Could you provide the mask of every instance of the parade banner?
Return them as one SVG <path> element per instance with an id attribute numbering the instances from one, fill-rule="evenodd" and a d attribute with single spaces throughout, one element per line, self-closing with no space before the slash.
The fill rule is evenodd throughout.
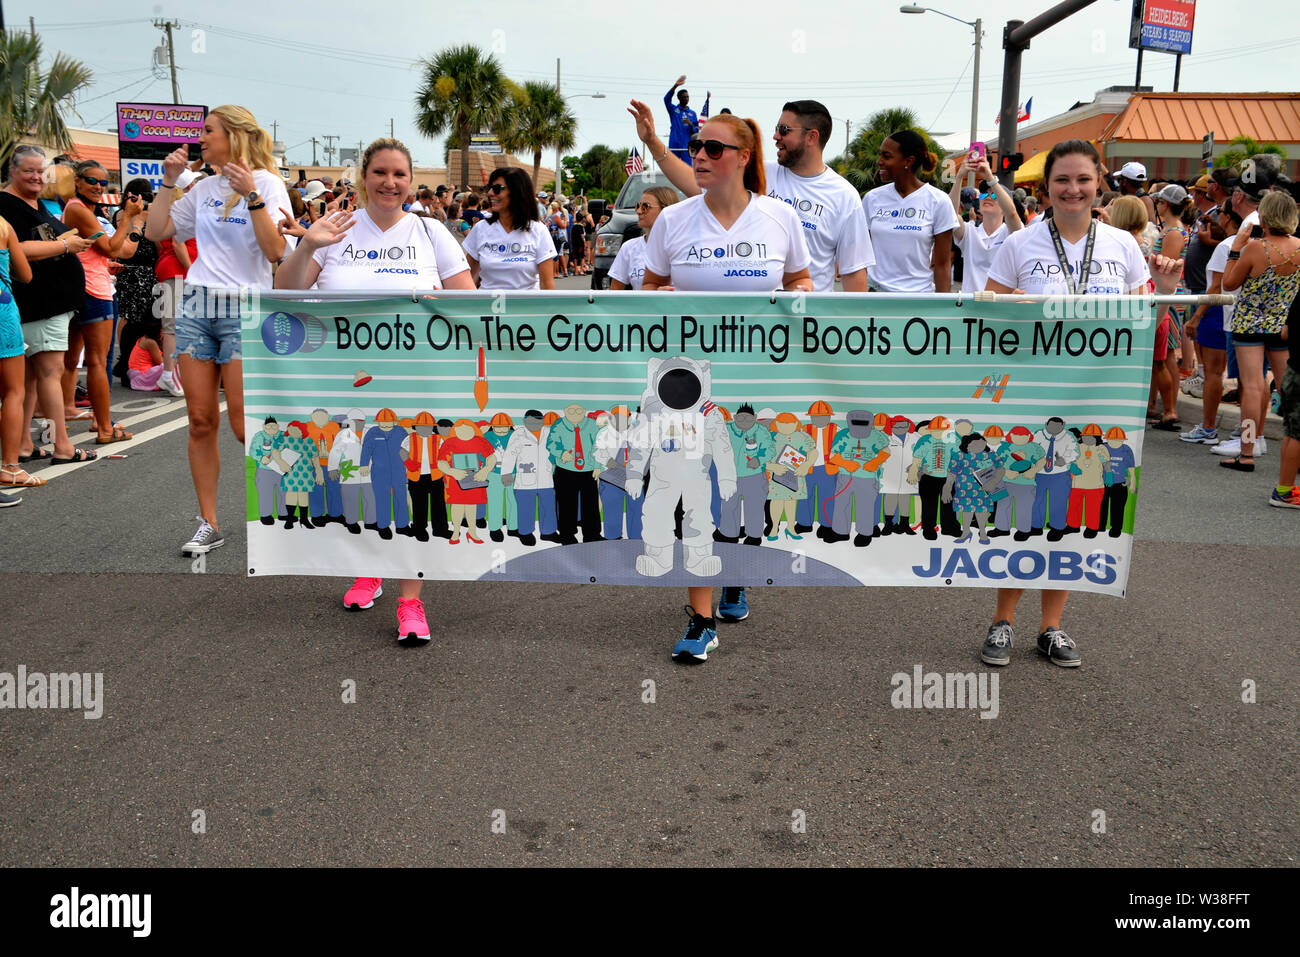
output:
<path id="1" fill-rule="evenodd" d="M 1058 297 L 1041 301 L 983 301 L 955 296 L 633 293 L 479 293 L 364 300 L 256 301 L 244 313 L 248 573 L 653 585 L 890 585 L 1047 587 L 1124 595 L 1129 573 L 1154 335 L 1153 303 L 1137 297 Z"/>

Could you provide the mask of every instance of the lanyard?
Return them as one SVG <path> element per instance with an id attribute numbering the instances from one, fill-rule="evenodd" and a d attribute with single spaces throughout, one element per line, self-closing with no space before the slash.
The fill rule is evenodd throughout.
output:
<path id="1" fill-rule="evenodd" d="M 1076 281 L 1076 277 L 1070 269 L 1068 260 L 1056 222 L 1052 219 L 1048 221 L 1048 226 L 1062 271 L 1063 278 L 1070 293 L 1076 295 L 1081 294 L 1080 290 L 1086 290 L 1091 265 L 1097 227 L 1095 219 L 1090 222 L 1083 261 L 1080 266 L 1080 273 L 1082 277 L 1082 286 Z"/>

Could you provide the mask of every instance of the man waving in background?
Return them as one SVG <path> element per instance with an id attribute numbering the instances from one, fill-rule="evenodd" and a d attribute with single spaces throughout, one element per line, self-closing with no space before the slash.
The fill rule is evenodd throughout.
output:
<path id="1" fill-rule="evenodd" d="M 684 89 L 678 89 L 685 81 L 686 77 L 682 74 L 664 96 L 664 104 L 669 114 L 670 122 L 669 151 L 690 166 L 693 161 L 687 150 L 688 141 L 699 131 L 699 121 L 696 112 L 689 108 L 689 92 Z M 672 98 L 675 91 L 678 103 L 673 105 Z"/>

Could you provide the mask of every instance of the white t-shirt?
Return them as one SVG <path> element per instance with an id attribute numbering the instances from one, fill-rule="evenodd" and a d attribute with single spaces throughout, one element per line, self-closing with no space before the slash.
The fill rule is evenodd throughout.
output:
<path id="1" fill-rule="evenodd" d="M 1216 245 L 1206 266 L 1206 276 L 1207 290 L 1212 283 L 1210 273 L 1217 273 L 1221 276 L 1226 270 L 1229 254 L 1236 236 L 1230 236 Z M 1230 331 L 1234 306 L 1230 304 L 1223 307 L 1223 328 Z"/>
<path id="2" fill-rule="evenodd" d="M 517 228 L 508 233 L 499 222 L 482 219 L 474 225 L 465 238 L 464 253 L 479 262 L 481 289 L 512 289 L 517 290 L 540 289 L 539 264 L 554 258 L 556 254 L 555 246 L 545 226 L 539 221 L 530 222 L 526 229 Z"/>
<path id="3" fill-rule="evenodd" d="M 899 195 L 895 184 L 889 183 L 868 192 L 862 199 L 862 205 L 869 227 L 877 266 L 870 274 L 874 284 L 888 292 L 935 292 L 935 285 L 931 262 L 935 235 L 953 230 L 958 222 L 948 195 L 927 183 L 905 197 Z"/>
<path id="4" fill-rule="evenodd" d="M 341 242 L 318 249 L 312 258 L 321 268 L 314 288 L 336 290 L 389 288 L 412 289 L 442 288 L 444 278 L 469 270 L 465 256 L 449 231 L 436 221 L 405 213 L 388 231 L 381 231 L 364 208 L 355 212 L 355 222 Z"/>
<path id="5" fill-rule="evenodd" d="M 232 192 L 227 178 L 220 176 L 201 180 L 170 207 L 170 215 L 175 227 L 175 241 L 182 243 L 192 238 L 197 240 L 199 255 L 186 277 L 186 284 L 215 288 L 236 288 L 245 284 L 268 289 L 272 287 L 272 265 L 259 247 L 245 198 L 240 196 L 230 209 L 225 206 Z M 278 220 L 280 208 L 288 209 L 290 205 L 285 184 L 277 173 L 259 169 L 253 171 L 255 187 L 272 218 Z M 287 238 L 286 254 L 292 247 L 292 238 Z"/>
<path id="6" fill-rule="evenodd" d="M 638 292 L 642 287 L 645 268 L 644 264 L 646 244 L 645 236 L 642 236 L 623 242 L 609 270 L 609 278 L 623 283 L 633 290 Z"/>
<path id="7" fill-rule="evenodd" d="M 858 193 L 843 177 L 828 167 L 813 177 L 800 176 L 775 161 L 765 163 L 768 196 L 790 205 L 799 216 L 812 263 L 810 269 L 815 292 L 832 292 L 837 268 L 841 275 L 875 266 L 875 258 L 866 219 Z"/>
<path id="8" fill-rule="evenodd" d="M 703 194 L 662 209 L 646 244 L 644 268 L 661 276 L 667 276 L 677 289 L 696 291 L 769 291 L 781 288 L 784 275 L 809 268 L 811 262 L 799 217 L 791 206 L 772 198 L 751 193 L 748 205 L 730 229 L 724 229 L 708 208 Z"/>
<path id="9" fill-rule="evenodd" d="M 962 238 L 957 242 L 963 257 L 962 292 L 974 292 L 984 290 L 993 258 L 1011 233 L 1005 221 L 990 235 L 981 224 L 965 223 Z"/>
<path id="10" fill-rule="evenodd" d="M 1061 265 L 1045 218 L 1039 220 L 1009 236 L 995 257 L 987 278 L 1013 289 L 1021 289 L 1030 294 L 1067 294 L 1071 291 L 1062 275 Z M 1089 279 L 1081 293 L 1123 295 L 1149 281 L 1150 275 L 1146 260 L 1131 233 L 1098 221 Z M 1086 233 L 1077 243 L 1062 241 L 1070 271 L 1077 275 L 1081 268 L 1087 241 Z"/>

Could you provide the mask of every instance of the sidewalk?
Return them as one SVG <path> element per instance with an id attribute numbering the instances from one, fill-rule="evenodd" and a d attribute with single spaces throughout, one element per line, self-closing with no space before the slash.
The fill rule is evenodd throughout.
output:
<path id="1" fill-rule="evenodd" d="M 1186 431 L 1201 423 L 1204 410 L 1203 400 L 1189 396 L 1180 390 L 1178 400 L 1178 415 Z M 1217 416 L 1217 429 L 1226 430 L 1225 437 L 1240 424 L 1241 414 L 1240 406 L 1235 403 L 1220 403 Z M 1262 430 L 1265 438 L 1279 441 L 1283 438 L 1281 418 L 1270 411 Z"/>

